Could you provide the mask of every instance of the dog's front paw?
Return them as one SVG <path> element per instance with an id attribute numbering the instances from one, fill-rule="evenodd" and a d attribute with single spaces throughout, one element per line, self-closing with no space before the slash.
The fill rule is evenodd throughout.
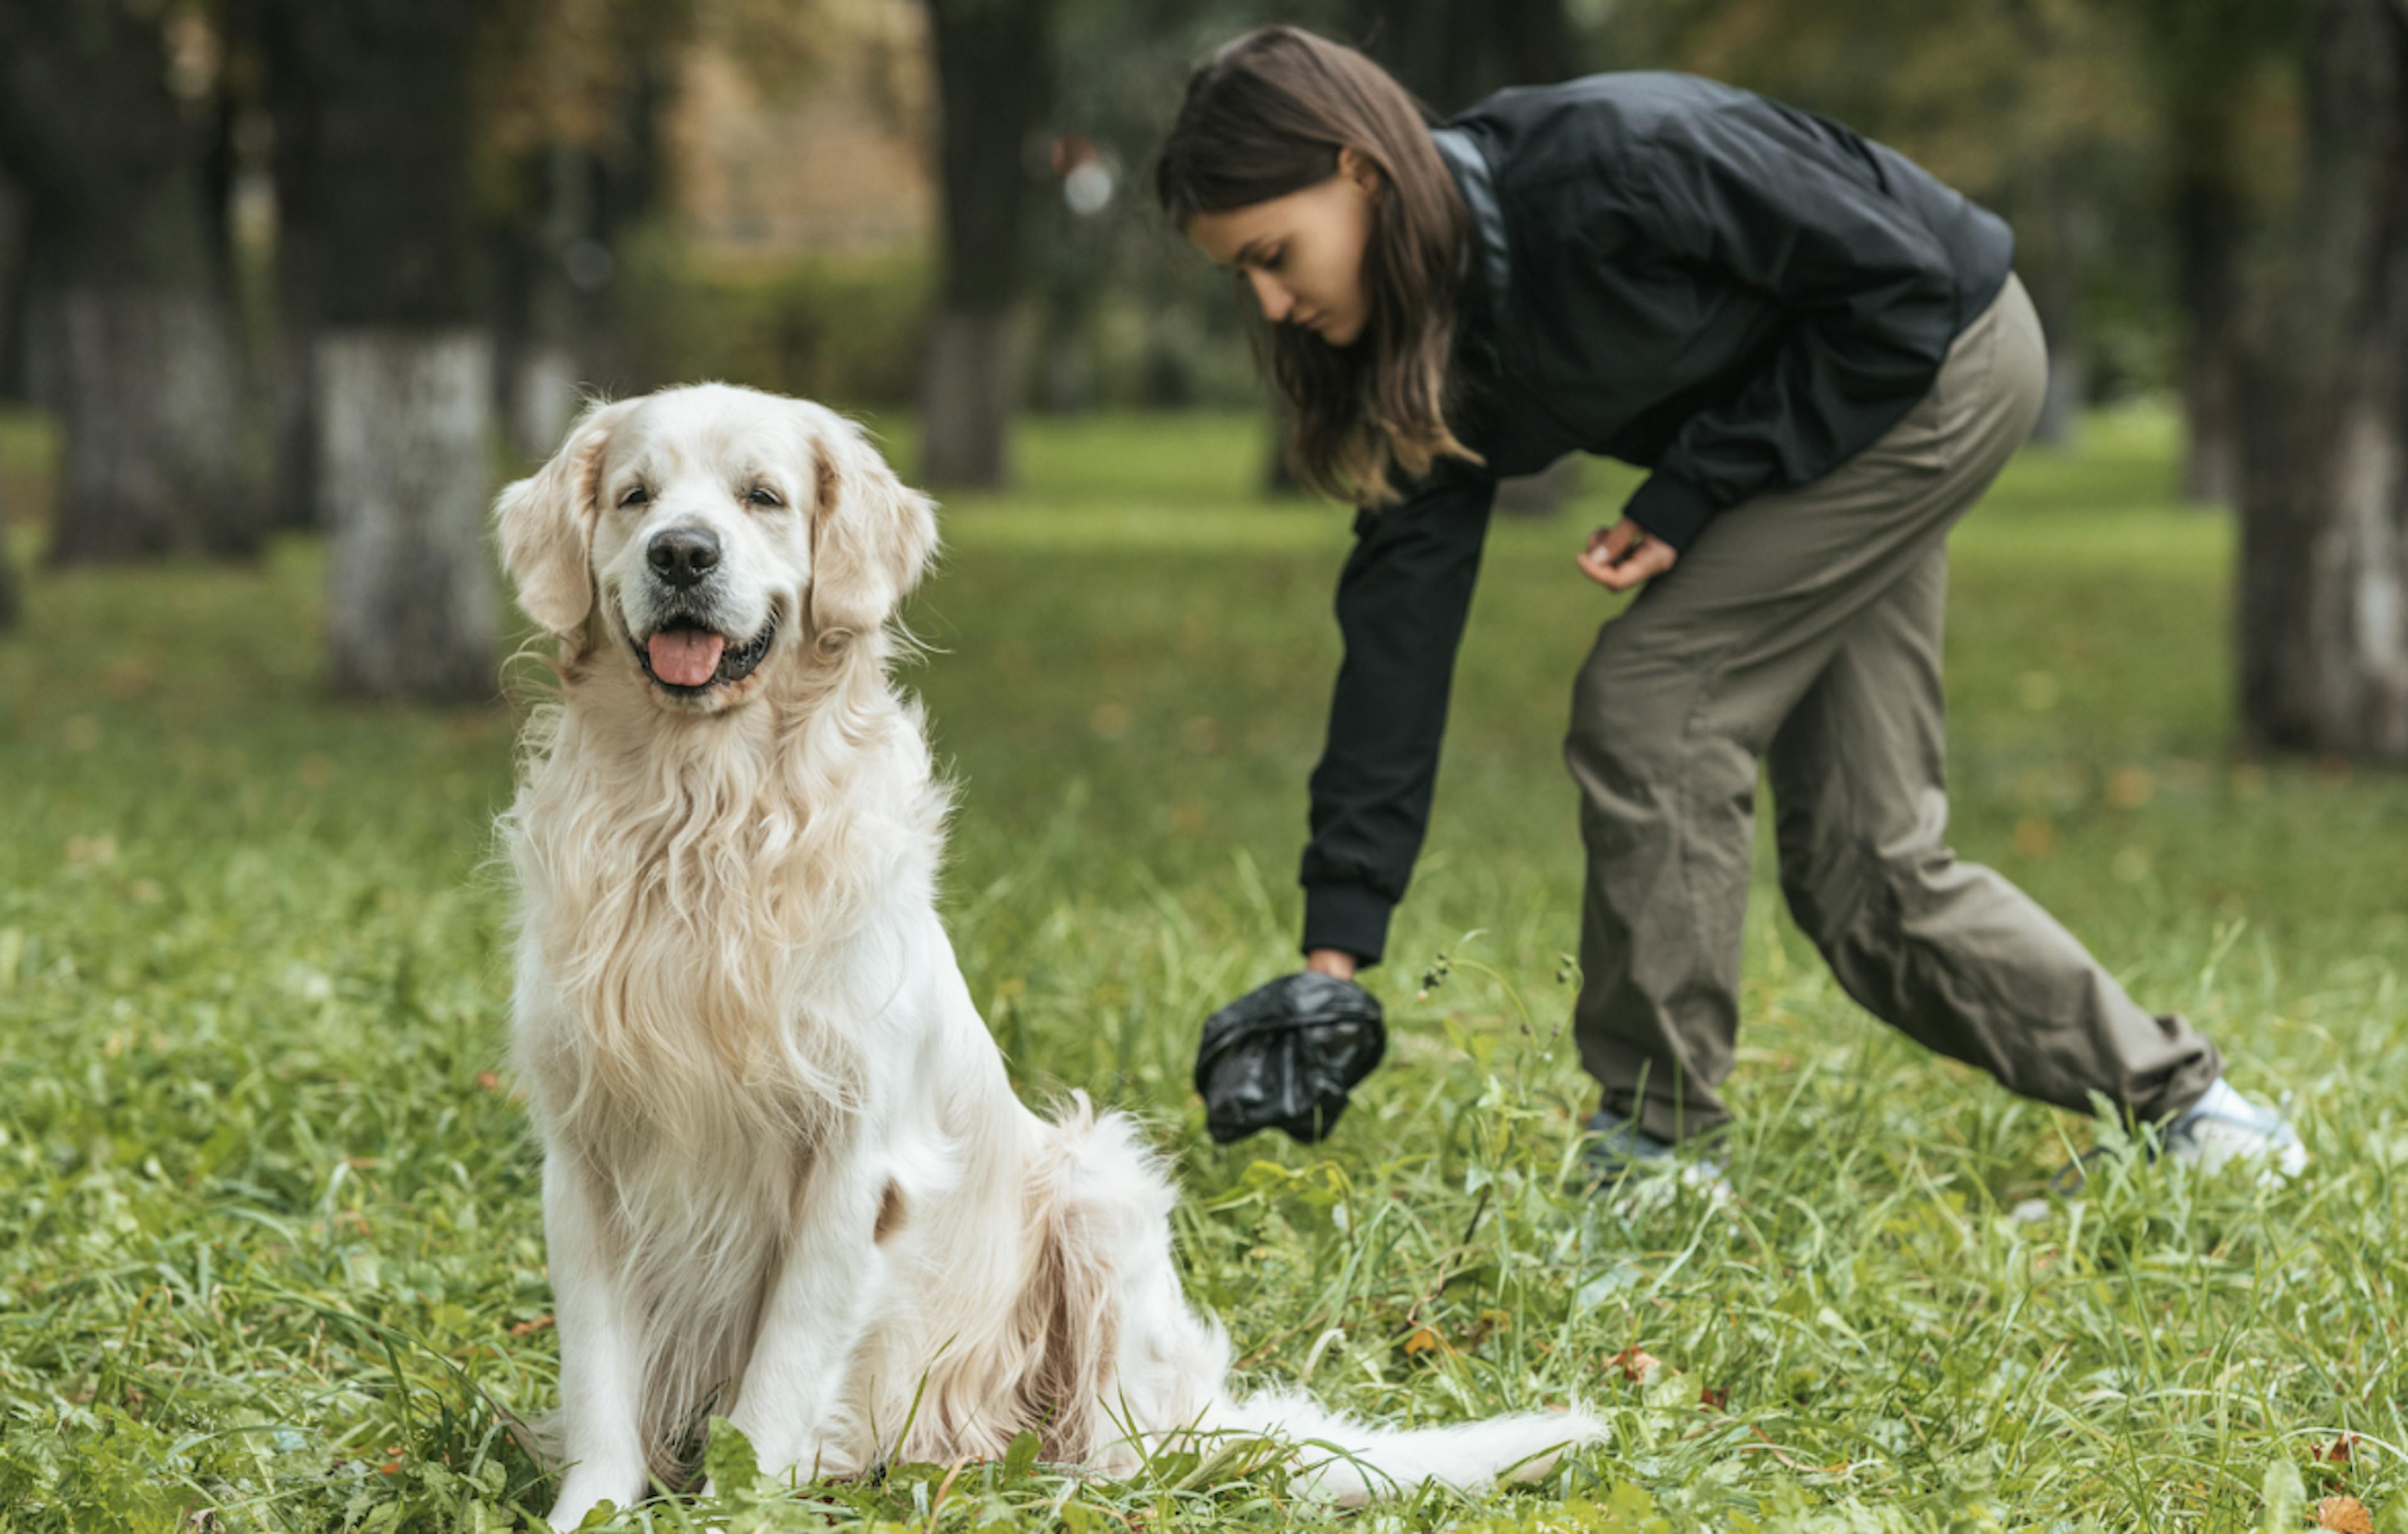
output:
<path id="1" fill-rule="evenodd" d="M 612 1475 L 580 1465 L 570 1470 L 548 1519 L 553 1528 L 566 1530 L 582 1527 L 595 1509 L 608 1507 L 614 1512 L 631 1505 L 641 1498 L 646 1482 L 640 1469 L 631 1475 Z"/>
<path id="2" fill-rule="evenodd" d="M 616 1513 L 619 1505 L 614 1498 L 605 1496 L 573 1496 L 565 1491 L 549 1514 L 547 1520 L 554 1530 L 574 1530 L 583 1527 L 588 1517 L 597 1510 L 606 1510 L 602 1523 Z"/>

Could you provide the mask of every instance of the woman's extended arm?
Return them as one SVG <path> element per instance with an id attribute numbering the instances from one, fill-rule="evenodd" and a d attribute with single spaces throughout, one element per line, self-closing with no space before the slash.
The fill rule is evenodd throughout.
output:
<path id="1" fill-rule="evenodd" d="M 1451 462 L 1441 466 L 1404 501 L 1383 511 L 1357 514 L 1355 546 L 1341 573 L 1335 607 L 1346 647 L 1332 698 L 1326 746 L 1310 782 L 1312 838 L 1303 856 L 1300 878 L 1306 891 L 1303 950 L 1350 956 L 1364 966 L 1379 961 L 1392 908 L 1402 896 L 1426 831 L 1455 656 L 1471 595 L 1496 486 L 1484 472 Z M 1338 973 L 1326 958 L 1312 967 Z"/>

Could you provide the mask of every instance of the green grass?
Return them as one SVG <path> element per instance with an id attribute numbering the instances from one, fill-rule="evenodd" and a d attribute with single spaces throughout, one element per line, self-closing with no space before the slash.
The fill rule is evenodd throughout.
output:
<path id="1" fill-rule="evenodd" d="M 2034 1221 L 2008 1217 L 2094 1129 L 1917 1051 L 1851 1005 L 1779 908 L 1767 838 L 1752 912 L 1728 1215 L 1684 1199 L 1634 1212 L 1584 1206 L 1550 1191 L 1587 1092 L 1563 1033 L 1579 875 L 1572 794 L 1556 755 L 1572 670 L 1612 604 L 1573 572 L 1570 551 L 1630 481 L 1598 463 L 1570 518 L 1498 525 L 1466 648 L 1432 840 L 1374 986 L 1391 1008 L 1392 1055 L 1327 1145 L 1210 1144 L 1187 1083 L 1197 1021 L 1213 1004 L 1294 964 L 1294 864 L 1337 645 L 1327 599 L 1347 533 L 1336 510 L 1254 504 L 1254 426 L 1214 417 L 1029 424 L 1021 493 L 949 504 L 947 562 L 914 614 L 938 653 L 910 672 L 961 791 L 947 910 L 971 984 L 1026 1091 L 1079 1087 L 1147 1115 L 1187 1179 L 1178 1234 L 1193 1294 L 1229 1324 L 1249 1382 L 1293 1381 L 1384 1420 L 1429 1422 L 1582 1396 L 1612 1419 L 1614 1438 L 1537 1490 L 1465 1505 L 1440 1494 L 1349 1521 L 1365 1528 L 2222 1529 L 2297 1527 L 2296 1488 L 2408 1513 L 2401 1296 L 2408 1042 L 2408 782 L 2235 754 L 2229 676 L 2229 523 L 2172 504 L 2171 429 L 2146 415 L 2096 419 L 2078 456 L 2023 459 L 1956 537 L 1949 657 L 1956 848 L 2017 879 L 2153 1006 L 2185 1009 L 2224 1045 L 2245 1089 L 2287 1093 L 2318 1161 L 2286 1191 L 2125 1166 Z M 509 794 L 511 717 L 348 705 L 324 693 L 320 548 L 296 540 L 258 568 L 28 574 L 29 616 L 0 659 L 0 1530 L 504 1528 L 531 1523 L 551 1492 L 500 1424 L 550 1402 L 555 1364 L 530 1139 L 502 1061 L 507 890 L 489 864 L 488 820 Z M 1082 1484 L 1024 1465 L 903 1468 L 883 1483 L 745 1505 L 733 1526 L 1262 1529 L 1317 1520 L 1272 1478 L 1182 1460 L 1132 1484 Z M 655 1503 L 613 1527 L 702 1527 L 706 1508 Z M 37 482 L 38 445 L 11 425 L 0 470 Z M 1612 1360 L 1636 1346 L 1666 1364 L 1641 1387 Z M 1452 973 L 1424 999 L 1416 981 L 1444 953 Z"/>

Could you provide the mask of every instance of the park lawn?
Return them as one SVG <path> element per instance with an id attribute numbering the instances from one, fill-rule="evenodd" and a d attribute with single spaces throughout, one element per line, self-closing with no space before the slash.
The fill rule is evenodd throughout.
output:
<path id="1" fill-rule="evenodd" d="M 1248 1384 L 1295 1382 L 1382 1421 L 1426 1423 L 1581 1398 L 1614 1433 L 1537 1489 L 1467 1502 L 1440 1492 L 1351 1520 L 1366 1528 L 2229 1529 L 2304 1527 L 2295 1499 L 2347 1492 L 2408 1528 L 2400 1218 L 2408 1206 L 2408 780 L 2240 754 L 2229 707 L 2229 521 L 2172 502 L 2172 426 L 2136 412 L 2093 419 L 2078 453 L 2025 456 L 1955 537 L 1949 660 L 1955 848 L 2020 881 L 2154 1008 L 2185 1010 L 2223 1044 L 2244 1089 L 2286 1094 L 2318 1161 L 2289 1189 L 2119 1162 L 2073 1200 L 2048 1193 L 2049 1173 L 2112 1129 L 2026 1102 L 1882 1030 L 1843 997 L 1781 909 L 1762 817 L 1727 1212 L 1687 1197 L 1614 1208 L 1557 1191 L 1585 1087 L 1564 1031 L 1580 875 L 1573 799 L 1556 752 L 1573 669 L 1613 601 L 1576 576 L 1570 553 L 1632 480 L 1598 462 L 1565 518 L 1498 526 L 1463 658 L 1432 838 L 1373 985 L 1390 1009 L 1392 1053 L 1327 1144 L 1210 1143 L 1188 1081 L 1197 1021 L 1217 1002 L 1294 964 L 1295 861 L 1337 643 L 1327 606 L 1346 518 L 1328 506 L 1255 503 L 1256 427 L 1240 418 L 1136 417 L 1027 423 L 1019 492 L 949 501 L 945 564 L 911 614 L 932 654 L 907 671 L 960 792 L 946 905 L 966 971 L 1025 1091 L 1080 1089 L 1144 1115 L 1186 1178 L 1177 1233 L 1194 1297 L 1228 1324 Z M 29 573 L 27 618 L 0 659 L 0 1530 L 509 1528 L 534 1520 L 550 1493 L 501 1422 L 550 1405 L 555 1364 L 530 1139 L 503 1059 L 506 891 L 488 831 L 511 785 L 511 712 L 355 706 L 325 694 L 319 546 L 289 540 L 260 569 Z M 1269 1528 L 1326 1521 L 1266 1474 L 1171 1458 L 1134 1484 L 1082 1484 L 1017 1459 L 744 1504 L 737 1527 Z M 627 1513 L 612 1527 L 700 1528 L 709 1509 L 672 1502 Z M 22 427 L 0 433 L 0 471 L 27 483 Z"/>

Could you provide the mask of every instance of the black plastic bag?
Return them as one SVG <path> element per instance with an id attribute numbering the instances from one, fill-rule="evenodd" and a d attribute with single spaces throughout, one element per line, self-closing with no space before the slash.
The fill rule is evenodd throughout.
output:
<path id="1" fill-rule="evenodd" d="M 1228 1143 L 1268 1128 L 1279 1128 L 1302 1143 L 1318 1141 L 1329 1132 L 1345 1106 L 1348 1091 L 1377 1065 L 1385 1047 L 1383 1014 L 1378 1000 L 1354 983 L 1309 970 L 1273 980 L 1213 1013 L 1204 1026 L 1194 1079 L 1207 1108 L 1207 1127 L 1215 1143 Z"/>

